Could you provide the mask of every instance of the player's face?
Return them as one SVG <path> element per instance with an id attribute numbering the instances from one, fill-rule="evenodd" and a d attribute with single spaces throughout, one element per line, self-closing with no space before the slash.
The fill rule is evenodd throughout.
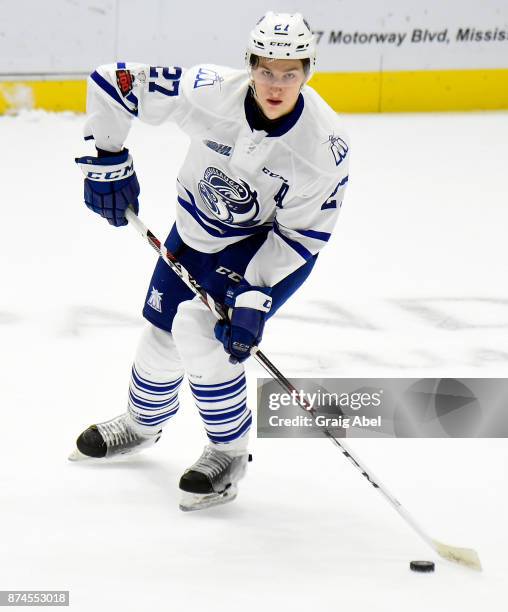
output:
<path id="1" fill-rule="evenodd" d="M 300 90 L 305 81 L 305 74 L 301 60 L 273 60 L 260 58 L 259 64 L 251 70 L 255 88 L 256 99 L 264 114 L 270 119 L 277 119 L 292 111 L 297 101 Z"/>

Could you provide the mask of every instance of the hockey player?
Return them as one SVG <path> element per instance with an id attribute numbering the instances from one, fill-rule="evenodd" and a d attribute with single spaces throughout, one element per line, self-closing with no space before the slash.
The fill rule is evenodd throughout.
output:
<path id="1" fill-rule="evenodd" d="M 185 372 L 209 441 L 200 459 L 181 476 L 182 510 L 194 510 L 230 501 L 236 497 L 238 480 L 244 475 L 249 456 L 247 446 L 252 414 L 247 406 L 244 364 L 252 347 L 260 344 L 265 323 L 308 277 L 336 222 L 348 176 L 348 150 L 341 122 L 334 111 L 306 84 L 315 69 L 315 39 L 302 15 L 267 13 L 251 31 L 244 70 L 202 64 L 190 69 L 119 63 L 100 67 L 89 77 L 85 139 L 94 139 L 97 154 L 76 159 L 85 175 L 85 204 L 117 227 L 126 224 L 125 211 L 130 204 L 137 214 L 139 187 L 131 156 L 124 144 L 134 118 L 155 125 L 174 120 L 190 137 L 191 143 L 177 181 L 176 219 L 165 244 L 213 298 L 229 307 L 230 321 L 216 323 L 214 317 L 162 260 L 158 261 L 148 288 L 143 314 L 149 323 L 141 339 L 132 368 L 126 412 L 112 420 L 89 427 L 79 437 L 72 459 L 95 458 L 104 459 L 140 450 L 157 442 L 163 427 L 179 409 L 178 392 Z"/>

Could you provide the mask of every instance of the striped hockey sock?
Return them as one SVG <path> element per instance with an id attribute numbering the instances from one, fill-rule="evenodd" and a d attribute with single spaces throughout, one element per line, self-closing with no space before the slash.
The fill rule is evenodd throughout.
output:
<path id="1" fill-rule="evenodd" d="M 252 422 L 252 414 L 246 403 L 246 381 L 244 372 L 230 380 L 213 384 L 200 384 L 190 383 L 192 393 L 205 427 L 209 440 L 214 444 L 239 446 L 240 438 L 246 438 Z"/>
<path id="2" fill-rule="evenodd" d="M 181 376 L 173 380 L 159 381 L 150 380 L 140 375 L 135 363 L 132 369 L 129 389 L 128 412 L 131 418 L 135 423 L 140 432 L 147 434 L 155 433 L 161 429 L 165 422 L 175 415 L 179 408 L 178 393 L 183 377 Z"/>

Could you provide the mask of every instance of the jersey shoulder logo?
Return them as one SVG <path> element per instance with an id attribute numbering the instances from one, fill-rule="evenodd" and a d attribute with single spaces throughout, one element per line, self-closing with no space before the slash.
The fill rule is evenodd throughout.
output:
<path id="1" fill-rule="evenodd" d="M 163 294 L 153 287 L 152 288 L 151 293 L 147 303 L 150 307 L 157 311 L 157 312 L 162 313 L 162 300 Z"/>
<path id="2" fill-rule="evenodd" d="M 221 84 L 223 82 L 223 78 L 215 71 L 205 68 L 200 68 L 195 78 L 194 85 L 194 89 L 207 86 L 211 86 L 217 83 Z"/>
<path id="3" fill-rule="evenodd" d="M 345 158 L 348 152 L 348 147 L 345 141 L 339 137 L 332 134 L 327 138 L 329 139 L 322 144 L 329 144 L 330 151 L 332 152 L 335 162 L 337 167 Z"/>
<path id="4" fill-rule="evenodd" d="M 256 218 L 260 208 L 257 198 L 257 192 L 252 189 L 249 184 L 241 179 L 233 180 L 220 170 L 214 167 L 208 167 L 198 185 L 198 189 L 203 202 L 215 217 L 225 223 L 245 227 L 257 224 Z"/>
<path id="5" fill-rule="evenodd" d="M 134 77 L 129 70 L 116 70 L 116 79 L 118 87 L 122 95 L 125 97 L 133 90 Z"/>

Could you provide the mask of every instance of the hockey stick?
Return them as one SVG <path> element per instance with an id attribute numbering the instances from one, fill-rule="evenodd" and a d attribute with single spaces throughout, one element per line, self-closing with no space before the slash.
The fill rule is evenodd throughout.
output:
<path id="1" fill-rule="evenodd" d="M 372 472 L 350 449 L 347 444 L 333 436 L 329 430 L 318 426 L 322 432 L 362 474 L 383 496 L 405 521 L 434 551 L 444 558 L 476 570 L 481 571 L 481 565 L 477 552 L 471 549 L 450 546 L 432 538 L 423 530 L 409 513 Z M 175 257 L 144 224 L 131 208 L 126 210 L 126 217 L 129 222 L 148 242 L 165 262 L 181 279 L 203 302 L 219 320 L 227 320 L 228 316 L 225 307 L 221 304 L 216 302 L 199 284 L 178 261 Z M 283 375 L 257 347 L 252 347 L 251 354 L 267 371 L 293 398 L 295 402 L 315 419 L 316 411 L 298 392 L 288 379 Z"/>
<path id="2" fill-rule="evenodd" d="M 140 234 L 146 238 L 148 242 L 171 269 L 175 272 L 191 291 L 193 291 L 210 310 L 218 320 L 228 320 L 227 312 L 224 306 L 213 299 L 188 272 L 185 267 L 180 264 L 176 258 L 144 224 L 134 212 L 131 208 L 126 210 L 126 217 L 129 222 Z M 297 393 L 296 389 L 290 382 L 270 361 L 256 346 L 251 349 L 251 354 L 267 371 L 270 375 L 282 385 L 284 389 L 291 393 Z"/>

